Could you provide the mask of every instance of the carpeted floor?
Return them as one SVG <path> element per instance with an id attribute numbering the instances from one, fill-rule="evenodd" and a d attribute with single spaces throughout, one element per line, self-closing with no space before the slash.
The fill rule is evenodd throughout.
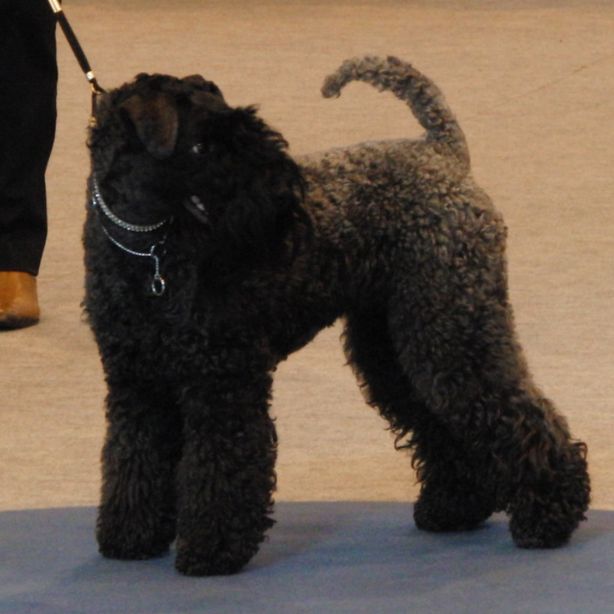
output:
<path id="1" fill-rule="evenodd" d="M 369 139 L 390 138 L 421 133 L 404 105 L 361 84 L 350 85 L 339 100 L 322 100 L 319 90 L 323 77 L 345 58 L 363 53 L 394 54 L 413 62 L 440 85 L 469 139 L 474 175 L 491 196 L 508 222 L 510 287 L 519 334 L 537 381 L 568 417 L 574 434 L 588 442 L 594 510 L 614 510 L 614 237 L 614 4 L 606 0 L 436 0 L 430 1 L 162 0 L 67 0 L 63 5 L 103 85 L 110 88 L 142 71 L 187 74 L 200 72 L 220 85 L 231 105 L 258 103 L 265 119 L 285 134 L 295 154 Z M 22 603 L 32 581 L 32 595 L 58 596 L 58 586 L 77 592 L 84 576 L 99 591 L 92 604 L 107 591 L 120 612 L 121 595 L 139 605 L 161 576 L 172 577 L 168 560 L 134 567 L 99 562 L 91 547 L 91 511 L 54 509 L 94 505 L 98 498 L 104 386 L 95 346 L 80 313 L 83 271 L 80 239 L 88 164 L 85 136 L 90 90 L 64 40 L 58 34 L 60 74 L 58 134 L 48 174 L 50 234 L 38 285 L 44 317 L 36 328 L 0 334 L 0 510 L 31 510 L 1 517 L 0 541 L 12 540 L 10 525 L 41 540 L 49 522 L 49 535 L 59 549 L 49 572 L 61 581 L 42 593 L 33 572 L 24 578 L 29 549 L 0 550 L 0 572 L 12 579 L 0 589 Z M 322 582 L 335 585 L 323 561 L 335 560 L 335 573 L 341 573 L 347 547 L 359 572 L 346 584 L 367 591 L 370 605 L 389 607 L 395 590 L 420 608 L 432 598 L 440 605 L 483 603 L 499 611 L 551 611 L 545 601 L 531 601 L 538 609 L 514 608 L 517 598 L 539 599 L 539 578 L 552 578 L 553 603 L 575 604 L 572 595 L 614 598 L 611 582 L 600 581 L 604 567 L 590 563 L 612 543 L 612 515 L 594 511 L 599 530 L 586 528 L 571 548 L 555 553 L 517 553 L 511 550 L 502 526 L 447 542 L 413 533 L 406 505 L 355 504 L 356 518 L 375 509 L 371 527 L 382 526 L 381 541 L 392 544 L 392 555 L 379 552 L 380 534 L 361 552 L 363 525 L 344 528 L 345 507 L 280 505 L 280 517 L 287 513 L 293 530 L 281 528 L 244 583 L 262 600 L 273 585 L 301 577 L 296 607 L 317 612 L 317 598 L 308 588 Z M 412 501 L 417 491 L 407 456 L 394 451 L 385 423 L 364 403 L 341 353 L 338 325 L 284 363 L 277 373 L 273 406 L 280 438 L 278 501 Z M 396 556 L 405 561 L 383 592 L 368 591 L 370 574 Z M 196 604 L 212 585 L 172 578 L 188 603 Z M 127 569 L 139 583 L 133 594 L 119 581 Z M 348 610 L 346 588 L 337 595 L 335 607 Z M 66 562 L 59 527 L 70 540 Z M 228 580 L 216 594 L 220 600 L 236 580 Z M 581 612 L 603 612 L 589 603 Z M 585 580 L 579 589 L 576 572 Z"/>
<path id="2" fill-rule="evenodd" d="M 128 562 L 108 561 L 98 555 L 92 533 L 93 508 L 65 508 L 0 513 L 0 550 L 6 563 L 0 569 L 0 614 L 56 614 L 79 613 L 186 614 L 208 612 L 219 614 L 262 614 L 327 613 L 380 614 L 410 612 L 451 614 L 474 613 L 604 614 L 611 611 L 614 588 L 614 512 L 594 512 L 567 548 L 549 551 L 525 551 L 514 547 L 502 517 L 497 517 L 478 531 L 464 534 L 435 535 L 418 532 L 411 523 L 411 506 L 400 503 L 367 502 L 341 503 L 280 503 L 276 516 L 278 521 L 261 551 L 244 572 L 235 576 L 198 579 L 182 577 L 174 571 L 172 555 L 149 561 Z"/>

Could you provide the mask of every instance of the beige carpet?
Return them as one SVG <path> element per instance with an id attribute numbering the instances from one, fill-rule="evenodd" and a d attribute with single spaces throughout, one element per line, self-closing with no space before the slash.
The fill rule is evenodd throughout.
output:
<path id="1" fill-rule="evenodd" d="M 521 0 L 515 1 L 250 1 L 66 0 L 64 6 L 104 86 L 114 86 L 143 71 L 185 74 L 200 72 L 220 85 L 231 104 L 260 103 L 262 115 L 286 135 L 295 154 L 361 140 L 419 134 L 418 126 L 402 104 L 363 85 L 351 85 L 339 100 L 323 100 L 318 93 L 323 77 L 346 57 L 364 53 L 395 54 L 414 63 L 441 86 L 469 138 L 475 175 L 504 213 L 510 229 L 509 251 L 511 288 L 519 333 L 538 382 L 568 417 L 574 433 L 589 443 L 595 507 L 614 509 L 614 265 L 614 5 L 608 1 Z M 84 189 L 88 166 L 85 138 L 89 100 L 88 87 L 60 34 L 59 132 L 48 174 L 50 233 L 39 284 L 44 316 L 39 327 L 0 335 L 0 510 L 95 504 L 99 486 L 99 451 L 103 435 L 103 383 L 96 348 L 80 313 L 83 274 L 80 235 L 84 214 Z M 334 327 L 283 365 L 277 375 L 273 408 L 280 436 L 278 500 L 409 500 L 417 493 L 407 457 L 394 451 L 385 423 L 363 402 L 338 345 L 339 329 Z"/>

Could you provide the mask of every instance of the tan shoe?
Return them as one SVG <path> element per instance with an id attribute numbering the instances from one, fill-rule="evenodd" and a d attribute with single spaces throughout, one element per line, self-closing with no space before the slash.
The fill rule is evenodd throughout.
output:
<path id="1" fill-rule="evenodd" d="M 21 328 L 35 324 L 39 321 L 40 313 L 37 294 L 36 278 L 28 273 L 11 271 L 0 271 L 0 329 L 14 329 Z"/>

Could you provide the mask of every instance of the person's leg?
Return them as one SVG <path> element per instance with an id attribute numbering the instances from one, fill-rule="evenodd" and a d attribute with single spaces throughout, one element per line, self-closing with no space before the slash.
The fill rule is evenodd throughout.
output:
<path id="1" fill-rule="evenodd" d="M 38 274 L 47 232 L 45 173 L 55 134 L 57 74 L 55 42 L 55 18 L 46 0 L 20 0 L 20 2 L 4 2 L 0 4 L 0 20 L 4 25 L 0 45 L 0 132 L 4 136 L 0 141 L 0 327 L 3 322 L 8 325 L 30 323 L 38 318 L 35 280 L 30 278 Z"/>

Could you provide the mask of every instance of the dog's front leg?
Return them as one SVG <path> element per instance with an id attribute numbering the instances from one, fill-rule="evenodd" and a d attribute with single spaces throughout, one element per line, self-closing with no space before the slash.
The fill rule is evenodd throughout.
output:
<path id="1" fill-rule="evenodd" d="M 256 553 L 267 529 L 272 526 L 272 495 L 275 485 L 276 434 L 273 421 L 268 414 L 270 376 L 257 377 L 251 374 L 247 383 L 244 378 L 229 377 L 210 382 L 204 386 L 191 388 L 184 396 L 184 446 L 178 474 L 177 570 L 188 575 L 207 575 L 230 574 L 239 571 Z"/>
<path id="2" fill-rule="evenodd" d="M 139 382 L 139 378 L 126 375 L 121 377 L 110 376 L 107 403 L 107 434 L 102 453 L 103 484 L 97 524 L 97 536 L 100 552 L 106 557 L 124 559 L 145 559 L 165 553 L 175 536 L 175 471 L 181 447 L 181 421 L 170 400 L 151 382 Z"/>

